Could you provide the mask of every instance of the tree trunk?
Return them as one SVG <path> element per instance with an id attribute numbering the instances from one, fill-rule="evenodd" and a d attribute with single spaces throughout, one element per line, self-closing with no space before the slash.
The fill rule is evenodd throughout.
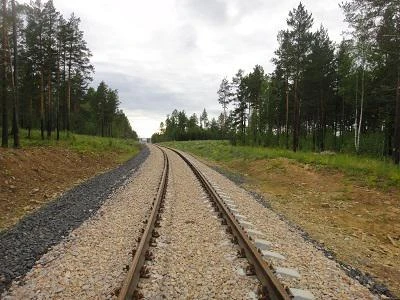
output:
<path id="1" fill-rule="evenodd" d="M 58 142 L 60 135 L 59 120 L 60 102 L 60 53 L 58 53 L 57 60 L 57 94 L 56 113 L 56 138 Z"/>
<path id="2" fill-rule="evenodd" d="M 295 81 L 294 92 L 294 111 L 293 138 L 293 150 L 295 153 L 298 149 L 299 143 L 299 130 L 300 114 L 299 110 L 300 110 L 299 104 L 298 91 L 297 92 L 298 84 L 298 80 L 296 77 Z"/>
<path id="3" fill-rule="evenodd" d="M 101 137 L 104 137 L 104 118 L 102 118 L 101 123 Z"/>
<path id="4" fill-rule="evenodd" d="M 341 140 L 340 151 L 344 145 L 345 126 L 345 99 L 343 95 L 342 100 L 342 110 L 341 127 Z"/>
<path id="5" fill-rule="evenodd" d="M 396 165 L 400 164 L 400 70 L 398 70 L 396 93 L 396 102 L 395 115 L 394 136 L 394 140 L 393 145 L 394 143 L 393 152 L 393 160 Z"/>
<path id="6" fill-rule="evenodd" d="M 62 114 L 62 118 L 63 130 L 66 130 L 67 126 L 66 121 L 67 117 L 66 119 L 67 112 L 66 111 L 66 107 L 67 99 L 66 101 L 67 96 L 66 96 L 67 94 L 66 89 L 67 91 L 66 78 L 66 52 L 64 49 L 63 56 L 63 74 L 62 72 L 63 79 L 63 88 L 64 86 L 63 93 L 63 97 Z"/>
<path id="7" fill-rule="evenodd" d="M 324 98 L 322 88 L 320 91 L 320 115 L 319 120 L 320 118 L 319 127 L 319 149 L 322 153 L 325 149 L 325 120 L 324 113 L 325 115 L 324 108 Z"/>
<path id="8" fill-rule="evenodd" d="M 2 53 L 3 51 L 2 60 L 2 147 L 8 147 L 8 115 L 7 94 L 7 57 L 6 40 L 7 36 L 6 23 L 7 15 L 6 17 L 7 7 L 7 0 L 2 0 L 3 21 L 2 22 Z"/>
<path id="9" fill-rule="evenodd" d="M 18 62 L 17 39 L 16 16 L 15 0 L 12 0 L 12 11 L 13 43 L 13 63 L 14 67 L 13 78 L 13 93 L 14 97 L 13 106 L 13 121 L 12 125 L 13 129 L 14 147 L 19 149 L 20 145 L 19 133 L 18 120 Z"/>
<path id="10" fill-rule="evenodd" d="M 354 131 L 354 143 L 356 151 L 357 153 L 358 151 L 358 147 L 357 142 L 358 138 L 357 134 L 358 136 L 358 74 L 357 72 L 356 81 L 356 99 L 355 108 L 356 106 L 355 113 Z"/>
<path id="11" fill-rule="evenodd" d="M 312 140 L 313 148 L 312 148 L 314 152 L 316 151 L 317 139 L 317 126 L 316 122 L 317 118 L 316 118 L 315 114 L 313 114 L 313 118 L 314 122 L 313 120 L 311 127 L 312 133 Z"/>
<path id="12" fill-rule="evenodd" d="M 44 84 L 43 71 L 41 71 L 40 86 L 40 115 L 41 131 L 41 135 L 42 141 L 44 138 L 44 128 L 45 126 L 44 121 L 45 123 L 44 116 Z"/>
<path id="13" fill-rule="evenodd" d="M 287 81 L 286 98 L 286 117 L 285 124 L 286 142 L 286 149 L 289 149 L 289 130 L 288 126 L 289 112 L 289 96 L 288 83 Z"/>
<path id="14" fill-rule="evenodd" d="M 333 133 L 334 143 L 334 147 L 335 151 L 338 151 L 337 138 L 337 133 L 338 129 L 340 132 L 338 116 L 339 116 L 339 105 L 337 101 L 337 100 L 335 100 L 335 115 L 332 127 Z M 337 99 L 337 97 L 335 97 L 336 99 Z"/>
<path id="15" fill-rule="evenodd" d="M 52 117 L 51 119 L 52 111 L 52 104 L 51 106 L 52 98 L 52 93 L 51 78 L 51 74 L 49 74 L 48 77 L 48 101 L 47 108 L 48 112 L 47 117 L 47 137 L 49 138 L 51 137 Z"/>
<path id="16" fill-rule="evenodd" d="M 72 64 L 71 66 L 72 60 L 72 55 L 70 51 L 68 54 L 68 76 L 67 81 L 68 79 L 67 86 L 67 98 L 66 116 L 67 130 L 67 134 L 68 136 L 71 129 L 70 115 L 71 111 L 71 72 Z M 72 49 L 72 44 L 71 47 Z"/>
<path id="17" fill-rule="evenodd" d="M 28 130 L 28 136 L 29 140 L 31 137 L 32 121 L 32 109 L 33 111 L 32 102 L 33 102 L 32 99 L 32 95 L 30 95 L 29 98 L 29 113 Z"/>
<path id="18" fill-rule="evenodd" d="M 71 100 L 71 84 L 70 75 L 68 75 L 67 92 L 67 98 L 66 117 L 66 122 L 67 126 L 66 127 L 67 131 L 67 135 L 70 131 L 70 118 Z"/>
<path id="19" fill-rule="evenodd" d="M 359 152 L 360 142 L 361 129 L 363 117 L 364 98 L 365 88 L 364 82 L 365 76 L 365 72 L 363 67 L 362 76 L 361 85 L 361 89 L 360 108 L 360 115 L 358 128 L 357 139 L 357 153 Z"/>

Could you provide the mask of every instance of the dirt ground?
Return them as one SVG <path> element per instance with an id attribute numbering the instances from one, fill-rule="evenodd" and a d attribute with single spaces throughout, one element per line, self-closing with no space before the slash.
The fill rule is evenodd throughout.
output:
<path id="1" fill-rule="evenodd" d="M 74 151 L 65 149 L 48 147 L 37 147 L 39 148 L 19 149 L 0 149 L 0 231 L 14 224 L 24 215 L 34 210 L 53 199 L 65 191 L 77 184 L 101 172 L 103 172 L 117 165 L 117 161 L 118 155 L 90 154 L 81 154 Z"/>
<path id="2" fill-rule="evenodd" d="M 257 191 L 269 199 L 273 208 L 284 215 L 290 220 L 299 225 L 313 237 L 335 253 L 338 259 L 375 277 L 377 281 L 385 284 L 395 294 L 400 298 L 400 190 L 394 190 L 385 192 L 360 186 L 346 178 L 342 173 L 335 171 L 319 170 L 307 165 L 283 158 L 275 159 L 251 161 L 245 163 L 241 160 L 231 162 L 224 166 L 233 172 L 239 172 L 247 177 L 246 184 L 249 189 Z"/>

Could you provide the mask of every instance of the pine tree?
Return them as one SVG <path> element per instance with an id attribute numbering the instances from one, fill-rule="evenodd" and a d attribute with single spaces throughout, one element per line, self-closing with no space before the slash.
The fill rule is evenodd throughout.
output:
<path id="1" fill-rule="evenodd" d="M 276 70 L 275 75 L 278 75 L 277 78 L 283 78 L 285 85 L 285 124 L 286 148 L 289 149 L 289 95 L 290 91 L 289 80 L 293 73 L 293 66 L 290 57 L 291 52 L 292 54 L 292 45 L 290 41 L 290 36 L 288 30 L 283 30 L 278 33 L 278 38 L 279 48 L 275 52 L 276 58 L 273 58 L 272 60 L 276 66 Z"/>
<path id="2" fill-rule="evenodd" d="M 250 117 L 249 127 L 252 128 L 248 131 L 252 134 L 252 140 L 254 144 L 259 144 L 260 141 L 259 134 L 261 128 L 260 123 L 261 94 L 262 90 L 262 85 L 264 77 L 264 70 L 260 65 L 256 65 L 253 70 L 253 72 L 249 73 L 246 79 L 242 82 L 247 85 L 245 89 L 247 92 L 247 98 L 249 110 L 249 119 Z"/>
<path id="3" fill-rule="evenodd" d="M 63 75 L 64 81 L 63 81 L 65 85 L 65 56 L 66 38 L 65 34 L 66 30 L 66 22 L 63 16 L 61 14 L 58 20 L 56 36 L 57 36 L 57 41 L 56 66 L 57 64 L 56 71 L 56 137 L 58 141 L 60 137 L 60 118 L 61 102 L 62 90 L 61 86 L 62 86 L 61 78 Z M 63 70 L 61 68 L 63 63 Z"/>
<path id="4" fill-rule="evenodd" d="M 39 87 L 40 127 L 42 140 L 44 139 L 45 119 L 44 95 L 45 91 L 44 83 L 45 57 L 45 53 L 43 33 L 44 20 L 43 13 L 43 6 L 40 0 L 37 0 L 31 3 L 27 10 L 27 25 L 25 29 L 26 41 L 26 55 L 28 60 L 30 61 L 32 73 L 32 77 Z"/>
<path id="5" fill-rule="evenodd" d="M 245 143 L 246 129 L 247 114 L 246 112 L 248 107 L 247 102 L 247 96 L 246 98 L 247 91 L 246 80 L 243 76 L 244 70 L 239 69 L 235 76 L 232 78 L 232 82 L 231 86 L 233 87 L 232 96 L 232 101 L 234 105 L 233 115 L 232 117 L 235 130 L 236 132 L 236 127 L 239 133 L 239 138 L 242 143 Z"/>
<path id="6" fill-rule="evenodd" d="M 8 147 L 8 97 L 7 88 L 8 90 L 7 81 L 7 74 L 8 70 L 7 55 L 9 50 L 7 46 L 7 33 L 8 35 L 7 28 L 7 0 L 2 0 L 2 48 L 1 46 L 2 54 L 1 68 L 2 90 L 2 147 Z"/>
<path id="7" fill-rule="evenodd" d="M 65 57 L 66 73 L 66 107 L 65 111 L 66 127 L 67 131 L 71 131 L 71 112 L 72 90 L 72 83 L 73 77 L 79 76 L 84 79 L 90 79 L 90 74 L 94 69 L 90 62 L 91 52 L 87 47 L 86 42 L 83 38 L 83 32 L 79 29 L 80 19 L 73 14 L 72 14 L 67 22 L 65 32 L 65 49 L 64 53 Z"/>
<path id="8" fill-rule="evenodd" d="M 327 121 L 327 116 L 330 104 L 328 100 L 333 99 L 334 95 L 333 91 L 335 76 L 334 50 L 332 41 L 329 38 L 327 31 L 322 26 L 313 36 L 311 47 L 311 52 L 307 58 L 308 63 L 305 68 L 304 73 L 304 84 L 306 92 L 303 110 L 305 110 L 305 115 L 310 114 L 305 118 L 311 121 L 313 129 L 314 147 L 321 151 L 325 151 L 325 145 Z"/>
<path id="9" fill-rule="evenodd" d="M 341 143 L 343 146 L 345 136 L 351 127 L 353 123 L 349 122 L 350 117 L 352 110 L 352 103 L 354 92 L 354 85 L 355 71 L 353 68 L 354 63 L 351 49 L 353 48 L 353 44 L 351 40 L 343 40 L 340 44 L 336 55 L 337 65 L 337 82 L 338 94 L 340 103 L 341 111 L 340 129 Z"/>
<path id="10" fill-rule="evenodd" d="M 209 123 L 208 119 L 208 115 L 206 110 L 204 107 L 203 111 L 200 116 L 200 127 L 204 129 L 208 128 Z"/>
<path id="11" fill-rule="evenodd" d="M 19 115 L 18 108 L 19 104 L 18 97 L 19 93 L 18 92 L 19 85 L 18 84 L 18 49 L 17 24 L 17 20 L 15 0 L 12 0 L 12 25 L 13 47 L 13 76 L 12 80 L 13 94 L 13 115 L 12 126 L 14 145 L 15 149 L 20 147 L 19 131 L 19 124 L 18 119 Z"/>
<path id="12" fill-rule="evenodd" d="M 371 65 L 369 61 L 374 42 L 375 30 L 375 26 L 371 18 L 372 16 L 372 12 L 368 5 L 368 1 L 361 3 L 356 0 L 356 2 L 344 4 L 343 8 L 347 21 L 353 29 L 352 35 L 355 42 L 354 52 L 355 52 L 357 58 L 355 61 L 359 75 L 356 80 L 357 80 L 356 85 L 359 86 L 358 77 L 361 77 L 360 81 L 361 89 L 356 91 L 356 106 L 354 128 L 354 144 L 357 154 L 360 150 L 360 144 L 362 129 L 364 126 L 364 114 L 366 82 L 366 74 L 370 69 Z M 360 96 L 360 102 L 358 106 L 358 95 Z"/>
<path id="13" fill-rule="evenodd" d="M 300 98 L 301 90 L 300 81 L 305 68 L 307 55 L 309 54 L 311 43 L 312 34 L 311 34 L 310 30 L 313 24 L 313 20 L 312 16 L 305 8 L 301 2 L 297 8 L 289 12 L 289 17 L 287 20 L 287 25 L 289 26 L 288 35 L 288 40 L 290 47 L 285 51 L 288 51 L 287 56 L 293 67 L 293 73 L 291 76 L 294 83 L 293 89 L 294 93 L 294 105 L 293 128 L 293 151 L 297 151 L 299 146 L 300 128 Z"/>
<path id="14" fill-rule="evenodd" d="M 57 35 L 59 18 L 59 14 L 54 7 L 52 0 L 50 0 L 44 5 L 43 14 L 43 36 L 44 58 L 44 73 L 43 75 L 46 80 L 46 84 L 47 96 L 45 108 L 46 114 L 46 123 L 47 137 L 50 137 L 51 135 L 53 119 L 53 88 L 52 81 L 53 83 L 54 74 L 58 66 L 57 63 L 57 55 L 58 51 L 57 46 Z"/>
<path id="15" fill-rule="evenodd" d="M 221 82 L 220 87 L 217 93 L 218 93 L 218 101 L 221 105 L 223 109 L 224 121 L 224 123 L 227 116 L 227 113 L 226 113 L 228 105 L 229 105 L 231 96 L 231 88 L 229 84 L 229 82 L 225 77 Z"/>

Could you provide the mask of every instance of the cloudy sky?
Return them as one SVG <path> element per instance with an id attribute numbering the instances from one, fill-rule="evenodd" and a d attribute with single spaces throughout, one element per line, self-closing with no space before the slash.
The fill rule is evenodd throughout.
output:
<path id="1" fill-rule="evenodd" d="M 160 122 L 175 108 L 184 110 L 189 114 L 200 113 L 204 106 L 212 117 L 218 115 L 221 110 L 217 102 L 216 92 L 222 77 L 231 78 L 239 68 L 250 71 L 255 64 L 261 64 L 268 73 L 274 70 L 270 61 L 277 46 L 276 38 L 278 31 L 286 27 L 286 20 L 289 10 L 298 5 L 299 0 L 160 0 L 156 1 L 118 0 L 54 0 L 55 7 L 66 17 L 74 11 L 81 19 L 86 41 L 93 54 L 92 62 L 96 68 L 94 86 L 103 80 L 112 88 L 118 89 L 122 108 L 127 115 L 133 127 L 141 137 L 148 137 L 158 130 Z M 306 7 L 313 14 L 315 27 L 319 27 L 321 23 L 327 28 L 332 39 L 340 42 L 342 32 L 345 28 L 341 11 L 336 0 L 302 0 Z"/>

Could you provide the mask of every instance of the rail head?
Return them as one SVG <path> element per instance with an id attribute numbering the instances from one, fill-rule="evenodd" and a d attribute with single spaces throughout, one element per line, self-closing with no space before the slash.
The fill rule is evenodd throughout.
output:
<path id="1" fill-rule="evenodd" d="M 153 201 L 151 211 L 139 243 L 137 247 L 132 261 L 129 267 L 128 273 L 124 281 L 118 296 L 118 299 L 122 300 L 133 299 L 139 281 L 141 276 L 141 271 L 146 259 L 146 253 L 150 246 L 150 243 L 156 223 L 159 210 L 162 202 L 165 196 L 168 181 L 169 163 L 168 157 L 164 150 L 159 147 L 158 148 L 162 151 L 164 160 L 164 165 L 159 187 L 157 191 L 157 194 Z"/>

